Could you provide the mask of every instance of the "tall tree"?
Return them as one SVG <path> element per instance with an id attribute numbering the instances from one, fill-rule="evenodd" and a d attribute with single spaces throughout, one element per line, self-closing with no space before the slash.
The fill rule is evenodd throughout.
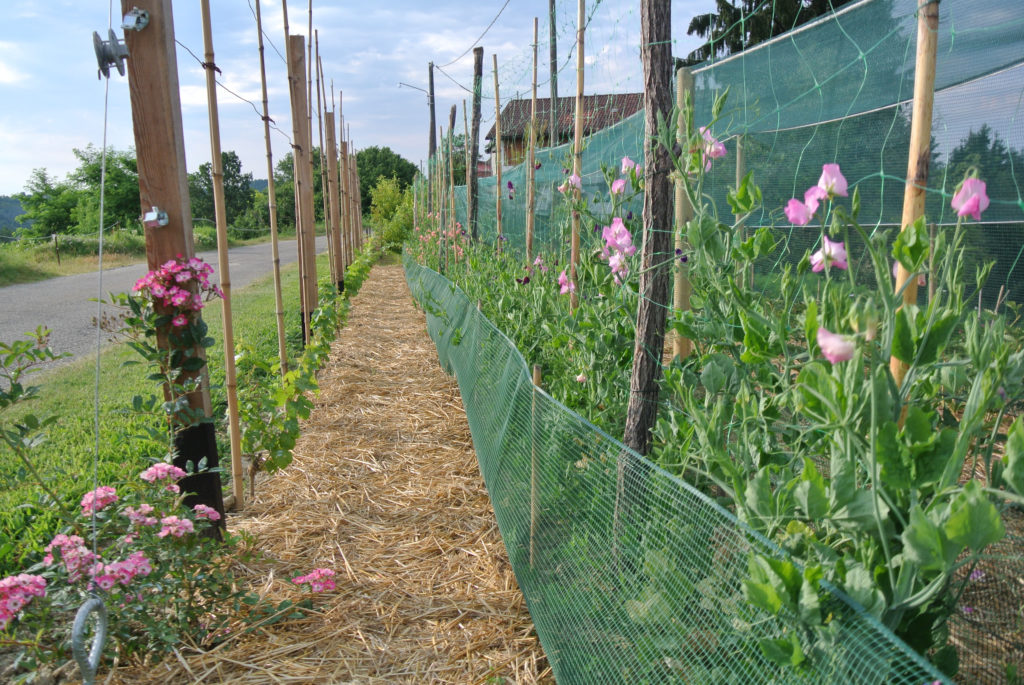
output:
<path id="1" fill-rule="evenodd" d="M 362 202 L 362 213 L 370 212 L 370 204 L 371 192 L 381 178 L 396 178 L 399 182 L 401 190 L 410 186 L 417 171 L 416 166 L 396 153 L 388 147 L 374 146 L 357 151 L 356 158 Z M 465 166 L 463 163 L 463 179 Z"/>
<path id="2" fill-rule="evenodd" d="M 829 12 L 851 0 L 775 0 L 771 3 L 760 0 L 715 0 L 715 11 L 694 16 L 688 28 L 687 34 L 707 39 L 705 43 L 681 60 L 680 65 L 689 66 L 711 59 L 736 53 L 796 27 L 816 17 Z"/>
<path id="3" fill-rule="evenodd" d="M 233 150 L 221 151 L 225 207 L 228 223 L 234 225 L 247 211 L 253 202 L 254 192 L 252 188 L 253 178 L 252 173 L 243 173 L 240 159 Z M 188 175 L 193 217 L 197 218 L 212 219 L 214 215 L 212 164 L 204 161 L 197 171 Z"/>

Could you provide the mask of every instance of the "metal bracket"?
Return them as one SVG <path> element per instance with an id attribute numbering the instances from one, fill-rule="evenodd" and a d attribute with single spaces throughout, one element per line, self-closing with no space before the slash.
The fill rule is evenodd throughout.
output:
<path id="1" fill-rule="evenodd" d="M 128 13 L 124 15 L 121 27 L 124 31 L 134 30 L 135 31 L 140 31 L 148 25 L 150 17 L 149 11 L 133 7 Z"/>
<path id="2" fill-rule="evenodd" d="M 102 76 L 109 78 L 111 65 L 115 65 L 120 75 L 125 76 L 125 67 L 124 60 L 128 57 L 129 53 L 123 41 L 119 40 L 113 30 L 109 29 L 109 41 L 103 41 L 97 32 L 93 33 L 94 48 L 99 69 L 98 78 Z"/>
<path id="3" fill-rule="evenodd" d="M 154 206 L 150 211 L 145 213 L 142 220 L 145 227 L 154 229 L 168 225 L 169 221 L 168 213 Z"/>
<path id="4" fill-rule="evenodd" d="M 76 615 L 72 630 L 72 652 L 79 666 L 85 685 L 93 685 L 96 672 L 98 668 L 107 636 L 107 613 L 104 603 L 100 598 L 93 596 L 80 607 Z M 96 614 L 92 643 L 87 652 L 85 643 L 87 628 L 87 623 L 91 614 Z"/>

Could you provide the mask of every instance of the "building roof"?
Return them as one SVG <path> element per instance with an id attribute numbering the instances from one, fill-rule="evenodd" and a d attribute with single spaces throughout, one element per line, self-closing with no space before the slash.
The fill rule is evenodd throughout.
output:
<path id="1" fill-rule="evenodd" d="M 583 97 L 583 122 L 584 136 L 605 128 L 628 117 L 642 109 L 643 93 L 587 95 Z M 528 130 L 531 107 L 531 99 L 511 99 L 503 108 L 501 114 L 501 136 L 503 140 L 524 138 Z M 575 96 L 557 98 L 556 139 L 566 139 L 572 136 L 574 129 L 575 105 Z M 537 124 L 538 132 L 547 131 L 550 119 L 550 98 L 537 98 Z M 494 125 L 484 138 L 489 141 L 494 139 Z"/>

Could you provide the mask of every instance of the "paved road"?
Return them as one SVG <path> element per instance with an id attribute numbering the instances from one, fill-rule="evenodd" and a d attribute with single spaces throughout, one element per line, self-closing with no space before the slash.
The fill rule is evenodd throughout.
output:
<path id="1" fill-rule="evenodd" d="M 34 331 L 39 324 L 52 329 L 50 346 L 57 352 L 69 352 L 75 357 L 95 351 L 96 331 L 93 323 L 97 312 L 97 304 L 89 299 L 99 296 L 99 274 L 95 272 L 55 278 L 49 280 L 0 288 L 0 341 L 10 341 L 23 337 L 26 331 Z M 272 271 L 271 247 L 269 243 L 232 248 L 229 253 L 229 266 L 233 290 L 241 288 Z M 145 262 L 134 265 L 106 270 L 102 274 L 103 297 L 107 298 L 110 292 L 127 292 L 146 271 Z M 296 241 L 280 241 L 280 259 L 282 265 L 297 261 Z M 218 259 L 216 250 L 198 253 L 200 257 L 217 268 Z M 317 237 L 317 252 L 323 252 L 327 250 L 326 237 Z"/>

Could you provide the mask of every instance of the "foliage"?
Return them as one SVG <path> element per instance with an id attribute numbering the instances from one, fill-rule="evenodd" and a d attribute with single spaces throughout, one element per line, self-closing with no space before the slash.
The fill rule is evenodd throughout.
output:
<path id="1" fill-rule="evenodd" d="M 356 160 L 359 177 L 363 214 L 370 212 L 371 193 L 373 188 L 377 186 L 381 178 L 397 178 L 401 190 L 410 186 L 417 172 L 416 166 L 396 153 L 388 147 L 372 146 L 358 151 L 356 155 Z"/>
<path id="2" fill-rule="evenodd" d="M 393 178 L 381 178 L 377 184 L 371 191 L 371 220 L 380 232 L 381 238 L 384 245 L 397 250 L 411 233 L 413 201 L 411 188 L 401 189 L 398 180 Z"/>
<path id="3" fill-rule="evenodd" d="M 251 187 L 253 177 L 251 173 L 243 173 L 241 161 L 234 151 L 228 150 L 221 153 L 223 175 L 222 179 L 226 217 L 228 225 L 240 224 L 242 219 L 254 204 L 257 197 Z M 193 217 L 215 220 L 215 213 L 212 172 L 212 165 L 209 161 L 199 165 L 198 171 L 188 174 L 189 190 Z"/>
<path id="4" fill-rule="evenodd" d="M 17 197 L 5 196 L 0 196 L 0 236 L 10 236 L 14 232 L 18 225 L 17 218 L 25 212 Z"/>

